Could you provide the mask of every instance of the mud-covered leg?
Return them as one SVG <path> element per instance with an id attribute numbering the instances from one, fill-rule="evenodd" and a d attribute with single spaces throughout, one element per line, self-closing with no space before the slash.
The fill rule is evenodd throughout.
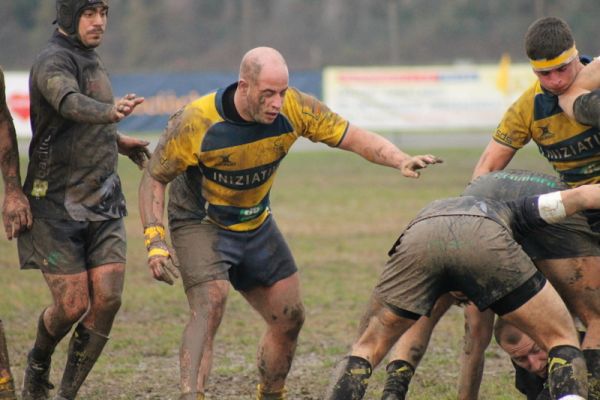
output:
<path id="1" fill-rule="evenodd" d="M 257 361 L 260 377 L 260 383 L 257 387 L 257 393 L 256 398 L 260 400 L 275 400 L 284 399 L 286 394 L 285 381 L 293 360 L 300 331 L 304 321 L 304 308 L 300 298 L 299 281 L 298 273 L 295 273 L 287 278 L 280 280 L 268 287 L 258 287 L 242 293 L 248 302 L 260 313 L 267 325 L 266 330 L 259 343 L 257 354 Z"/>
<path id="2" fill-rule="evenodd" d="M 541 290 L 522 305 L 515 310 L 501 316 L 526 333 L 544 349 L 548 350 L 548 378 L 551 395 L 553 399 L 567 398 L 571 400 L 588 399 L 587 369 L 583 354 L 579 347 L 579 339 L 570 314 L 565 305 L 556 291 L 548 281 Z"/>
<path id="3" fill-rule="evenodd" d="M 327 393 L 326 400 L 358 400 L 363 398 L 367 388 L 369 379 L 372 373 L 372 366 L 367 360 L 361 357 L 351 355 L 344 358 L 337 368 L 333 378 L 334 383 Z"/>
<path id="4" fill-rule="evenodd" d="M 196 396 L 202 396 L 212 366 L 213 356 L 213 346 L 215 335 L 224 315 L 229 288 L 229 282 L 224 280 L 216 280 L 193 286 L 186 291 L 190 312 L 189 319 L 183 331 L 180 353 L 180 383 L 182 395 L 181 399 L 189 399 L 196 400 Z"/>

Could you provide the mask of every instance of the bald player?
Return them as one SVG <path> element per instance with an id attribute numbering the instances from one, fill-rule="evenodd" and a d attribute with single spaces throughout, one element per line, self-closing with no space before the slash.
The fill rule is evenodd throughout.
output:
<path id="1" fill-rule="evenodd" d="M 269 193 L 279 165 L 299 136 L 356 153 L 371 162 L 398 169 L 403 176 L 417 178 L 421 169 L 441 161 L 432 155 L 409 156 L 383 137 L 353 125 L 316 99 L 290 86 L 287 64 L 279 52 L 269 47 L 259 47 L 249 51 L 242 59 L 238 82 L 194 101 L 172 116 L 143 176 L 140 188 L 140 209 L 148 252 L 148 264 L 155 279 L 171 283 L 180 272 L 191 312 L 184 331 L 180 354 L 182 400 L 203 399 L 212 360 L 213 340 L 224 313 L 226 300 L 231 286 L 265 319 L 266 330 L 259 344 L 257 365 L 260 373 L 257 399 L 283 399 L 286 393 L 285 384 L 305 315 L 300 293 L 297 269 L 294 259 L 270 212 Z M 170 183 L 168 215 L 171 238 L 180 263 L 178 270 L 173 268 L 174 254 L 166 244 L 163 212 L 166 186 Z"/>

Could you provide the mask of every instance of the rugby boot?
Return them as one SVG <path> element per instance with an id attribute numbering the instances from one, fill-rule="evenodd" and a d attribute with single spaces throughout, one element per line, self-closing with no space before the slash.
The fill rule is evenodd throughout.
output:
<path id="1" fill-rule="evenodd" d="M 256 400 L 284 400 L 287 398 L 286 395 L 287 391 L 285 387 L 278 391 L 270 392 L 265 392 L 261 384 L 260 386 L 260 383 L 257 387 L 257 391 Z"/>
<path id="2" fill-rule="evenodd" d="M 10 376 L 5 377 L 0 377 L 0 400 L 17 400 L 13 378 Z"/>
<path id="3" fill-rule="evenodd" d="M 49 360 L 40 362 L 32 358 L 31 351 L 28 356 L 28 363 L 25 371 L 23 388 L 22 393 L 22 400 L 45 400 L 49 399 L 49 391 L 55 387 L 49 381 L 49 377 L 51 362 L 50 358 Z"/>
<path id="4" fill-rule="evenodd" d="M 186 393 L 180 395 L 179 400 L 205 400 L 204 394 L 200 392 L 190 392 Z"/>
<path id="5" fill-rule="evenodd" d="M 59 399 L 74 400 L 78 391 L 100 355 L 108 339 L 108 337 L 85 327 L 81 322 L 74 331 L 69 344 L 68 357 L 58 393 Z"/>

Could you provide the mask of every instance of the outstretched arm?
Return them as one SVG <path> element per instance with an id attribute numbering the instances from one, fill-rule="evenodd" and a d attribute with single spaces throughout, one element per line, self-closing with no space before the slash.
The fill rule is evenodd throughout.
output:
<path id="1" fill-rule="evenodd" d="M 339 148 L 356 153 L 371 162 L 374 163 L 398 169 L 405 177 L 418 178 L 420 174 L 419 170 L 425 168 L 430 164 L 435 164 L 443 162 L 440 158 L 432 155 L 422 155 L 412 156 L 402 151 L 387 139 L 377 134 L 350 124 L 344 138 L 340 144 Z"/>

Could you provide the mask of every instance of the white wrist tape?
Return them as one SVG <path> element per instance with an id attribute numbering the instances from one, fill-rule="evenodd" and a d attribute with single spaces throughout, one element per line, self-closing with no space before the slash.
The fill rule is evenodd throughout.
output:
<path id="1" fill-rule="evenodd" d="M 538 208 L 541 218 L 545 221 L 550 224 L 559 222 L 566 218 L 566 213 L 560 192 L 557 191 L 541 195 L 538 199 Z"/>

